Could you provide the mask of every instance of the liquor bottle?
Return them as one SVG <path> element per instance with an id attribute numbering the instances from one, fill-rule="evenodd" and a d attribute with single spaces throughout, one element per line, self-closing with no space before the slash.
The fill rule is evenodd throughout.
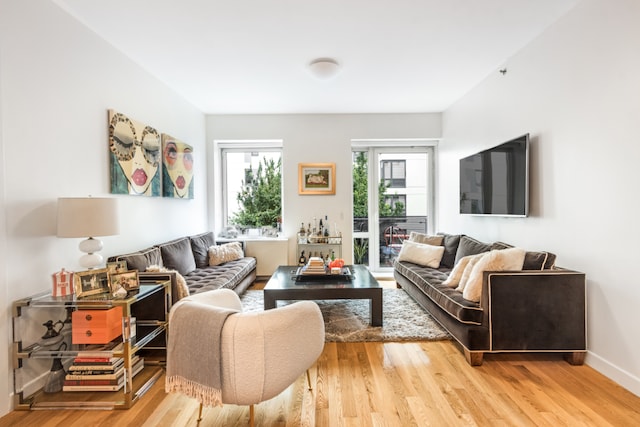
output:
<path id="1" fill-rule="evenodd" d="M 303 250 L 300 255 L 298 263 L 300 267 L 305 265 L 307 260 L 305 256 L 305 251 Z"/>
<path id="2" fill-rule="evenodd" d="M 329 216 L 325 215 L 325 224 L 324 235 L 325 237 L 329 237 L 330 233 L 330 225 L 328 221 L 328 217 Z"/>

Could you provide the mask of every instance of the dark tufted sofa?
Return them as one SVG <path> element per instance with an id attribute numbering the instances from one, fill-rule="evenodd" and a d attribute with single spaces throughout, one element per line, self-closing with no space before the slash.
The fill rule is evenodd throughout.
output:
<path id="1" fill-rule="evenodd" d="M 184 277 L 190 294 L 194 294 L 214 289 L 225 288 L 231 289 L 240 295 L 256 280 L 256 260 L 252 257 L 245 257 L 216 266 L 209 266 L 208 248 L 216 244 L 213 232 L 206 232 L 198 235 L 184 237 L 150 247 L 133 253 L 112 256 L 107 260 L 111 262 L 126 260 L 128 269 L 138 271 L 142 277 L 152 278 L 160 276 L 167 277 L 166 273 L 162 274 L 145 271 L 151 266 L 157 266 L 176 271 Z M 172 298 L 175 303 L 179 294 L 178 290 L 177 275 L 169 274 L 172 281 Z"/>
<path id="2" fill-rule="evenodd" d="M 586 279 L 583 273 L 555 267 L 555 255 L 547 252 L 526 252 L 523 271 L 484 271 L 480 303 L 464 299 L 461 292 L 442 284 L 447 278 L 455 264 L 464 256 L 511 247 L 501 242 L 486 244 L 468 236 L 442 234 L 445 249 L 439 268 L 426 267 L 405 261 L 394 261 L 394 274 L 397 284 L 427 310 L 460 344 L 469 364 L 482 365 L 484 353 L 511 352 L 562 352 L 569 363 L 582 365 L 586 349 Z"/>

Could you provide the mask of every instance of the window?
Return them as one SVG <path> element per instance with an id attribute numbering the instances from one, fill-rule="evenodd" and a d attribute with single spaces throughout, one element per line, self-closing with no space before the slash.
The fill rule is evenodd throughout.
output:
<path id="1" fill-rule="evenodd" d="M 383 160 L 381 163 L 381 177 L 388 188 L 402 188 L 406 187 L 406 160 Z"/>
<path id="2" fill-rule="evenodd" d="M 380 140 L 369 141 L 359 140 L 352 141 L 353 159 L 352 169 L 353 181 L 353 250 L 354 262 L 368 265 L 371 271 L 380 274 L 389 274 L 402 246 L 402 242 L 413 231 L 426 233 L 433 228 L 433 165 L 434 151 L 430 141 L 418 142 L 414 140 L 407 146 L 402 146 L 402 140 L 385 142 Z"/>
<path id="3" fill-rule="evenodd" d="M 247 227 L 278 226 L 282 215 L 281 149 L 270 144 L 252 143 L 243 141 L 235 143 L 231 142 L 220 144 L 222 164 L 222 200 L 224 211 L 223 223 L 227 226 L 236 225 Z"/>
<path id="4" fill-rule="evenodd" d="M 384 203 L 390 206 L 392 211 L 397 215 L 406 215 L 406 195 L 384 195 Z"/>

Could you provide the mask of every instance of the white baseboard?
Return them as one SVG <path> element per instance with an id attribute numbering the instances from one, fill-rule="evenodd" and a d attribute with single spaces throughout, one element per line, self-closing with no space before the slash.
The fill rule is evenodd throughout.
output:
<path id="1" fill-rule="evenodd" d="M 588 351 L 585 359 L 585 363 L 632 393 L 640 397 L 640 378 L 639 378 L 615 365 L 604 359 L 596 354 Z"/>

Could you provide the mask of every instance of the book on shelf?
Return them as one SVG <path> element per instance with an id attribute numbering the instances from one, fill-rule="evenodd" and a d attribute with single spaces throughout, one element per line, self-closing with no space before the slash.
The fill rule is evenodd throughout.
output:
<path id="1" fill-rule="evenodd" d="M 112 364 L 90 364 L 78 363 L 74 362 L 69 368 L 70 371 L 104 371 L 104 373 L 112 373 L 120 367 L 125 363 L 121 357 L 118 361 Z"/>
<path id="2" fill-rule="evenodd" d="M 124 374 L 121 374 L 119 378 L 113 379 L 65 379 L 64 384 L 66 386 L 79 386 L 83 385 L 87 386 L 94 385 L 119 385 L 124 383 Z"/>
<path id="3" fill-rule="evenodd" d="M 76 391 L 117 391 L 121 389 L 124 385 L 124 380 L 122 383 L 115 385 L 63 385 L 63 391 L 71 392 Z"/>
<path id="4" fill-rule="evenodd" d="M 107 374 L 108 378 L 100 374 L 85 375 L 67 374 L 63 387 L 63 391 L 118 391 L 125 385 L 126 374 L 124 367 L 120 367 L 118 373 L 111 374 Z M 144 369 L 144 359 L 136 355 L 132 358 L 131 377 L 133 378 Z"/>
<path id="5" fill-rule="evenodd" d="M 83 380 L 85 379 L 102 380 L 102 379 L 107 380 L 116 379 L 124 374 L 124 366 L 121 366 L 111 373 L 105 373 L 105 371 L 95 370 L 70 371 L 65 377 L 66 379 L 71 380 Z"/>
<path id="6" fill-rule="evenodd" d="M 122 358 L 106 357 L 80 357 L 78 356 L 74 358 L 74 364 L 98 365 L 108 365 L 118 363 L 119 360 L 122 360 Z"/>

